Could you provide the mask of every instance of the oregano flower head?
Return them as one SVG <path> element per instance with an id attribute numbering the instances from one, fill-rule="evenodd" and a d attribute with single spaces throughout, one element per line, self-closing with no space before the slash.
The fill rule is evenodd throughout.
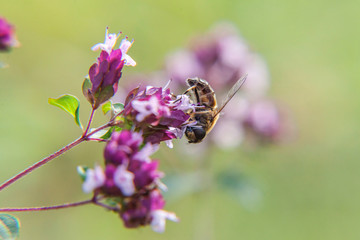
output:
<path id="1" fill-rule="evenodd" d="M 109 34 L 106 28 L 105 40 L 104 43 L 98 43 L 92 47 L 92 51 L 101 50 L 100 55 L 95 63 L 90 67 L 88 76 L 85 80 L 83 86 L 83 92 L 85 96 L 92 105 L 94 109 L 98 108 L 103 103 L 110 99 L 116 92 L 118 88 L 118 83 L 122 75 L 122 70 L 124 65 L 135 66 L 136 63 L 127 53 L 132 44 L 126 38 L 122 40 L 119 49 L 113 49 L 120 34 Z"/>
<path id="2" fill-rule="evenodd" d="M 118 212 L 123 220 L 125 226 L 131 228 L 148 225 L 152 225 L 153 229 L 160 232 L 164 231 L 165 223 L 166 218 L 177 222 L 177 216 L 173 213 L 169 213 L 163 210 L 165 202 L 158 188 L 162 186 L 160 180 L 164 174 L 158 170 L 158 161 L 149 159 L 151 155 L 157 150 L 159 146 L 149 143 L 145 143 L 141 133 L 124 130 L 120 132 L 114 132 L 104 151 L 105 163 L 105 170 L 98 166 L 93 169 L 86 170 L 86 177 L 83 186 L 83 190 L 88 193 L 93 191 L 96 195 L 100 195 L 106 198 L 116 197 L 118 203 L 121 207 Z"/>
<path id="3" fill-rule="evenodd" d="M 189 120 L 189 110 L 193 109 L 194 105 L 189 101 L 187 96 L 181 95 L 175 97 L 171 94 L 170 89 L 166 88 L 147 86 L 144 91 L 139 91 L 139 88 L 136 88 L 130 92 L 125 102 L 124 115 L 128 121 L 132 123 L 137 130 L 142 132 L 146 143 L 147 142 L 157 144 L 163 141 L 167 141 L 168 146 L 172 146 L 170 139 L 179 138 L 183 135 L 177 133 L 179 132 L 183 132 L 188 124 L 191 124 L 186 120 Z"/>

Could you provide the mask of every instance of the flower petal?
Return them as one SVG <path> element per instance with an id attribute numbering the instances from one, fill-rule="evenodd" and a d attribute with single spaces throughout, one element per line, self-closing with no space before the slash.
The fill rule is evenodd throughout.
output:
<path id="1" fill-rule="evenodd" d="M 152 212 L 152 219 L 151 224 L 152 230 L 159 233 L 163 233 L 165 230 L 166 219 L 176 222 L 180 221 L 179 220 L 175 214 L 175 213 L 164 211 L 166 210 L 156 210 Z"/>
<path id="2" fill-rule="evenodd" d="M 105 176 L 104 172 L 100 166 L 95 166 L 94 170 L 92 169 L 88 169 L 86 172 L 86 178 L 84 183 L 83 184 L 83 190 L 85 193 L 89 193 L 101 186 L 105 183 Z"/>
<path id="3" fill-rule="evenodd" d="M 126 168 L 124 165 L 120 165 L 116 170 L 114 174 L 114 180 L 115 184 L 122 192 L 125 196 L 130 196 L 135 192 L 134 177 L 135 177 L 133 173 L 126 170 Z"/>

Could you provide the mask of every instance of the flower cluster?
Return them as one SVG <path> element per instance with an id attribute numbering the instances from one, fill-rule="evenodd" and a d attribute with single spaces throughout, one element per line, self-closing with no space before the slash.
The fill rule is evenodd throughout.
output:
<path id="1" fill-rule="evenodd" d="M 136 130 L 142 132 L 145 142 L 149 142 L 156 145 L 162 141 L 165 141 L 169 147 L 172 147 L 171 139 L 177 138 L 181 138 L 188 123 L 189 115 L 186 113 L 195 107 L 194 106 L 186 95 L 179 95 L 175 99 L 168 88 L 154 87 L 148 86 L 145 90 L 141 91 L 137 88 L 130 92 L 125 102 L 124 115 L 128 121 L 132 123 Z"/>
<path id="2" fill-rule="evenodd" d="M 159 232 L 163 232 L 165 228 L 165 220 L 169 219 L 173 221 L 178 221 L 176 214 L 163 210 L 165 202 L 158 188 L 164 185 L 159 180 L 164 176 L 162 172 L 158 171 L 158 162 L 149 158 L 158 148 L 157 144 L 145 143 L 141 133 L 124 130 L 119 133 L 113 132 L 111 139 L 106 145 L 104 154 L 105 160 L 105 169 L 103 170 L 100 166 L 96 166 L 95 169 L 88 169 L 86 172 L 86 178 L 83 184 L 83 190 L 88 193 L 93 192 L 97 195 L 101 195 L 105 197 L 115 197 L 119 198 L 118 203 L 120 207 L 118 212 L 123 220 L 126 227 L 131 228 L 148 225 L 151 225 L 153 230 Z"/>
<path id="3" fill-rule="evenodd" d="M 14 47 L 18 46 L 19 44 L 15 35 L 15 31 L 13 25 L 9 24 L 6 19 L 2 17 L 0 17 L 0 51 L 7 51 Z"/>
<path id="4" fill-rule="evenodd" d="M 121 78 L 123 65 L 135 66 L 136 63 L 127 53 L 133 42 L 131 42 L 126 38 L 121 41 L 119 49 L 113 49 L 120 34 L 109 34 L 106 28 L 105 40 L 104 43 L 99 43 L 92 47 L 92 51 L 101 50 L 101 52 L 97 62 L 92 65 L 89 70 L 89 77 L 85 79 L 83 86 L 83 92 L 85 96 L 95 109 L 99 107 L 99 105 L 111 98 L 117 91 L 119 79 Z"/>
<path id="5" fill-rule="evenodd" d="M 248 75 L 247 80 L 241 89 L 241 93 L 236 95 L 228 104 L 224 110 L 217 125 L 207 137 L 205 143 L 212 142 L 221 147 L 225 148 L 236 147 L 244 140 L 256 139 L 260 142 L 271 140 L 279 140 L 284 137 L 283 134 L 290 132 L 286 128 L 284 117 L 276 103 L 268 98 L 267 94 L 270 83 L 270 79 L 267 65 L 261 56 L 253 51 L 234 26 L 228 23 L 223 23 L 217 25 L 207 33 L 198 36 L 192 39 L 188 48 L 183 48 L 172 53 L 166 57 L 165 64 L 162 74 L 158 74 L 159 78 L 169 78 L 174 80 L 174 87 L 183 90 L 185 79 L 193 77 L 199 77 L 207 80 L 217 94 L 219 105 L 233 85 L 241 76 Z"/>
<path id="6" fill-rule="evenodd" d="M 262 140 L 276 140 L 281 130 L 281 125 L 280 127 L 281 119 L 280 112 L 276 106 L 273 102 L 266 100 L 258 101 L 252 104 L 249 108 L 244 122 L 246 127 L 247 127 L 252 131 L 258 136 L 263 136 Z"/>
<path id="7" fill-rule="evenodd" d="M 180 49 L 168 55 L 165 61 L 165 72 L 167 76 L 180 86 L 183 86 L 184 80 L 191 77 L 199 77 L 207 80 L 218 93 L 225 93 L 238 79 L 247 74 L 247 81 L 242 90 L 251 98 L 263 96 L 267 91 L 270 82 L 269 73 L 265 62 L 261 56 L 253 51 L 251 49 L 247 43 L 238 32 L 235 26 L 228 23 L 223 23 L 216 26 L 207 33 L 198 36 L 192 39 L 189 48 Z"/>
<path id="8" fill-rule="evenodd" d="M 163 69 L 149 74 L 140 74 L 129 76 L 131 86 L 133 81 L 145 80 L 157 85 L 162 79 L 172 79 L 172 89 L 178 92 L 185 91 L 185 82 L 187 78 L 199 77 L 206 80 L 216 92 L 217 99 L 219 106 L 235 82 L 244 75 L 248 75 L 246 83 L 242 86 L 241 90 L 226 106 L 222 112 L 220 119 L 216 124 L 217 125 L 207 137 L 200 148 L 212 143 L 223 148 L 231 148 L 236 147 L 244 141 L 251 143 L 277 142 L 284 139 L 292 130 L 292 124 L 287 120 L 287 116 L 279 106 L 267 96 L 270 83 L 270 78 L 268 68 L 262 56 L 253 51 L 248 44 L 238 32 L 235 26 L 229 23 L 222 23 L 217 25 L 207 33 L 198 36 L 192 39 L 189 47 L 180 49 L 170 54 L 166 57 Z M 120 92 L 113 97 L 119 100 L 124 98 L 124 93 Z"/>

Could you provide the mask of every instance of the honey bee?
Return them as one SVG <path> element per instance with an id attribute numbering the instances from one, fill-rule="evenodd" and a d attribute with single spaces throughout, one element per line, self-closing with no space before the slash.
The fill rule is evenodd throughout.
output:
<path id="1" fill-rule="evenodd" d="M 202 79 L 198 78 L 190 78 L 186 80 L 189 87 L 184 93 L 184 94 L 188 95 L 192 102 L 196 105 L 195 110 L 190 112 L 190 121 L 196 121 L 196 124 L 191 126 L 187 126 L 185 130 L 185 135 L 187 138 L 189 143 L 198 143 L 202 141 L 211 130 L 212 130 L 220 116 L 219 113 L 223 110 L 226 105 L 239 90 L 244 83 L 247 77 L 247 74 L 236 82 L 230 90 L 221 106 L 218 109 L 217 103 L 216 96 L 214 91 L 208 82 Z"/>

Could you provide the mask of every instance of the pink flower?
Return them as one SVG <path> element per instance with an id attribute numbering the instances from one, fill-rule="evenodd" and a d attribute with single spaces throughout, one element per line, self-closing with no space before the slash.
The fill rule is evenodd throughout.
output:
<path id="1" fill-rule="evenodd" d="M 100 49 L 107 52 L 109 54 L 110 54 L 114 47 L 120 35 L 120 33 L 118 34 L 113 34 L 115 33 L 109 34 L 108 32 L 108 28 L 107 26 L 105 34 L 105 38 L 104 43 L 99 43 L 95 45 L 90 49 L 93 51 L 97 51 Z"/>
<path id="2" fill-rule="evenodd" d="M 151 224 L 152 230 L 159 233 L 163 233 L 165 230 L 166 219 L 176 222 L 180 221 L 179 220 L 175 213 L 166 211 L 164 210 L 160 209 L 151 212 L 152 220 L 150 224 Z"/>
<path id="3" fill-rule="evenodd" d="M 127 167 L 123 165 L 119 165 L 121 166 L 118 166 L 114 174 L 114 182 L 116 186 L 120 189 L 124 196 L 130 196 L 135 193 L 134 177 L 135 177 L 133 173 L 129 171 L 126 170 Z"/>
<path id="4" fill-rule="evenodd" d="M 259 101 L 251 105 L 248 111 L 248 114 L 246 118 L 245 122 L 257 135 L 261 137 L 270 139 L 275 137 L 280 131 L 280 116 L 277 107 L 273 103 L 269 101 L 263 100 L 264 101 Z"/>
<path id="5" fill-rule="evenodd" d="M 120 44 L 120 47 L 119 47 L 123 54 L 122 59 L 123 60 L 125 60 L 125 65 L 128 66 L 136 66 L 136 63 L 127 53 L 129 49 L 132 45 L 134 41 L 134 40 L 130 42 L 127 37 L 123 39 Z"/>
<path id="6" fill-rule="evenodd" d="M 158 98 L 154 95 L 149 98 L 150 99 L 138 100 L 134 100 L 132 103 L 133 108 L 139 113 L 136 116 L 136 120 L 139 122 L 143 121 L 145 118 L 153 114 L 153 115 L 158 116 L 162 113 L 166 114 L 164 115 L 169 115 L 169 109 L 165 106 L 161 104 Z"/>
<path id="7" fill-rule="evenodd" d="M 113 182 L 118 188 L 123 196 L 129 196 L 139 191 L 145 191 L 157 185 L 157 180 L 164 175 L 158 170 L 158 162 L 150 160 L 150 155 L 152 155 L 159 147 L 150 143 L 146 143 L 145 147 L 139 148 L 143 142 L 143 139 L 139 133 L 124 130 L 119 133 L 114 132 L 110 140 L 106 146 L 104 154 L 108 172 L 107 176 L 108 188 L 103 188 L 104 194 L 108 193 L 113 195 L 115 191 L 112 184 Z"/>
<path id="8" fill-rule="evenodd" d="M 162 196 L 158 190 L 151 190 L 148 194 L 134 198 L 129 201 L 124 205 L 121 213 L 120 214 L 124 222 L 125 226 L 129 228 L 133 228 L 150 224 L 153 230 L 160 233 L 164 232 L 165 228 L 165 220 L 168 219 L 177 223 L 179 220 L 174 213 L 168 212 L 163 209 L 165 202 Z"/>
<path id="9" fill-rule="evenodd" d="M 106 30 L 104 43 L 98 43 L 92 47 L 92 51 L 102 50 L 98 59 L 97 62 L 92 65 L 89 70 L 89 79 L 85 79 L 83 86 L 83 92 L 85 96 L 95 109 L 113 96 L 116 92 L 118 87 L 118 83 L 122 75 L 122 69 L 124 65 L 136 66 L 135 62 L 127 53 L 132 44 L 126 38 L 120 43 L 120 48 L 115 50 L 113 49 L 120 34 L 108 34 L 108 27 Z"/>
<path id="10" fill-rule="evenodd" d="M 19 46 L 19 42 L 17 40 L 15 33 L 14 26 L 9 23 L 5 18 L 1 17 L 0 18 L 0 51 L 6 51 L 12 48 L 12 47 L 16 47 Z"/>
<path id="11" fill-rule="evenodd" d="M 189 115 L 186 110 L 194 108 L 187 97 L 178 97 L 175 100 L 169 89 L 158 88 L 149 86 L 143 91 L 139 91 L 139 88 L 136 88 L 130 92 L 126 99 L 124 109 L 124 114 L 128 121 L 133 122 L 136 128 L 140 130 L 143 134 L 145 141 L 156 145 L 162 141 L 170 140 L 178 136 L 174 134 L 174 130 L 170 131 L 170 129 L 176 128 L 182 131 L 185 125 L 188 124 Z M 171 142 L 167 141 L 168 146 L 171 146 Z"/>
<path id="12" fill-rule="evenodd" d="M 85 193 L 89 193 L 102 186 L 105 182 L 105 175 L 101 167 L 99 166 L 95 166 L 95 169 L 88 169 L 86 172 L 86 178 L 83 184 L 83 190 Z"/>

